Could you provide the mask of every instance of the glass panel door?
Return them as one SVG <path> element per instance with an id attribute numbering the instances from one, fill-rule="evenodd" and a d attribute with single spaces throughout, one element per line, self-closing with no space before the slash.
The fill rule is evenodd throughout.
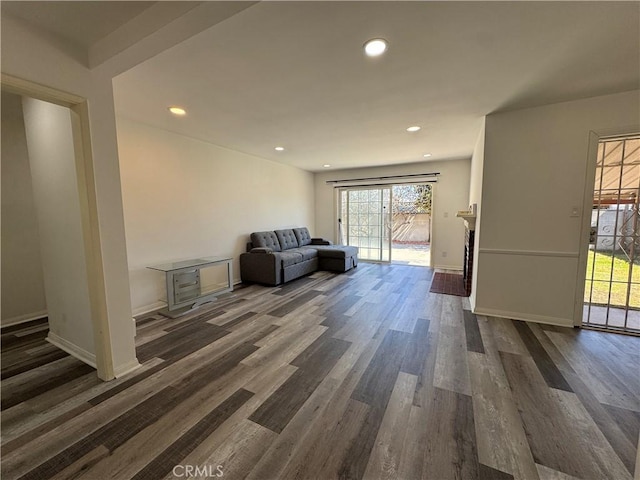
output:
<path id="1" fill-rule="evenodd" d="M 604 140 L 599 143 L 593 206 L 590 246 L 587 268 L 583 325 L 591 327 L 635 333 L 640 333 L 640 137 L 632 136 L 627 138 Z"/>
<path id="2" fill-rule="evenodd" d="M 342 241 L 347 245 L 359 247 L 359 259 L 383 262 L 391 262 L 391 187 L 364 187 L 343 189 L 340 192 L 340 206 L 339 210 L 342 227 Z"/>

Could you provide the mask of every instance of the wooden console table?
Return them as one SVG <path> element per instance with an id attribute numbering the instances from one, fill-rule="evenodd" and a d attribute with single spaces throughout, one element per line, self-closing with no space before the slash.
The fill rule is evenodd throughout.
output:
<path id="1" fill-rule="evenodd" d="M 162 315 L 172 318 L 177 318 L 209 302 L 215 301 L 218 295 L 233 290 L 232 258 L 220 257 L 204 257 L 199 258 L 147 267 L 150 269 L 164 272 L 166 278 L 167 308 L 160 311 Z M 227 286 L 213 291 L 203 292 L 200 275 L 200 269 L 226 263 L 227 269 Z"/>

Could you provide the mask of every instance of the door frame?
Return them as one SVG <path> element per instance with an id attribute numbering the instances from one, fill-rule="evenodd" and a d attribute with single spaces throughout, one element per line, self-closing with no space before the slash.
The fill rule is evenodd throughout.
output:
<path id="1" fill-rule="evenodd" d="M 98 377 L 106 381 L 115 378 L 113 363 L 111 339 L 107 308 L 102 252 L 102 248 L 98 218 L 97 200 L 87 99 L 76 95 L 3 73 L 1 74 L 2 90 L 19 95 L 33 98 L 65 107 L 70 109 L 75 156 L 76 176 L 81 214 L 81 221 L 87 271 L 87 281 L 91 311 L 97 371 Z"/>
<path id="2" fill-rule="evenodd" d="M 579 238 L 577 270 L 576 275 L 576 283 L 574 304 L 573 327 L 580 327 L 583 325 L 584 305 L 584 297 L 586 281 L 590 234 L 595 178 L 597 165 L 598 145 L 601 139 L 605 139 L 609 137 L 625 136 L 637 134 L 640 130 L 640 124 L 624 127 L 614 129 L 608 129 L 597 131 L 590 131 L 588 139 L 587 166 L 585 174 L 585 182 L 582 207 L 581 232 Z"/>

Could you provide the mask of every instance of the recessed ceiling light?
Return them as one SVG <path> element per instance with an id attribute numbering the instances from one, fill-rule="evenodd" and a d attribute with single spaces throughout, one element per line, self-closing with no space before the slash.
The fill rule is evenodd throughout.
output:
<path id="1" fill-rule="evenodd" d="M 325 168 L 329 168 L 332 166 L 329 164 L 324 164 L 323 167 Z"/>
<path id="2" fill-rule="evenodd" d="M 386 40 L 380 38 L 376 38 L 370 40 L 365 43 L 364 48 L 366 55 L 372 57 L 381 55 L 388 49 L 388 44 Z"/>
<path id="3" fill-rule="evenodd" d="M 178 116 L 182 116 L 186 115 L 186 110 L 180 107 L 174 106 L 170 107 L 167 109 L 173 114 Z"/>
<path id="4" fill-rule="evenodd" d="M 426 158 L 433 156 L 431 155 L 433 154 L 427 153 L 422 156 Z"/>
<path id="5" fill-rule="evenodd" d="M 419 126 L 411 126 L 406 129 L 409 132 L 416 132 L 420 130 L 422 128 Z"/>
<path id="6" fill-rule="evenodd" d="M 284 147 L 278 146 L 274 148 L 276 149 L 274 150 L 279 151 L 284 151 Z"/>

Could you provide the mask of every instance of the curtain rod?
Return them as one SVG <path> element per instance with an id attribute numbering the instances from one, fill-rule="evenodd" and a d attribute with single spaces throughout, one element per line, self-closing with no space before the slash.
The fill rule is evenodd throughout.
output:
<path id="1" fill-rule="evenodd" d="M 408 179 L 418 177 L 432 176 L 436 176 L 440 175 L 440 172 L 436 172 L 432 173 L 418 174 L 403 175 L 389 176 L 371 177 L 351 179 L 333 180 L 327 180 L 326 184 L 345 182 L 363 181 L 376 180 L 405 179 Z"/>

